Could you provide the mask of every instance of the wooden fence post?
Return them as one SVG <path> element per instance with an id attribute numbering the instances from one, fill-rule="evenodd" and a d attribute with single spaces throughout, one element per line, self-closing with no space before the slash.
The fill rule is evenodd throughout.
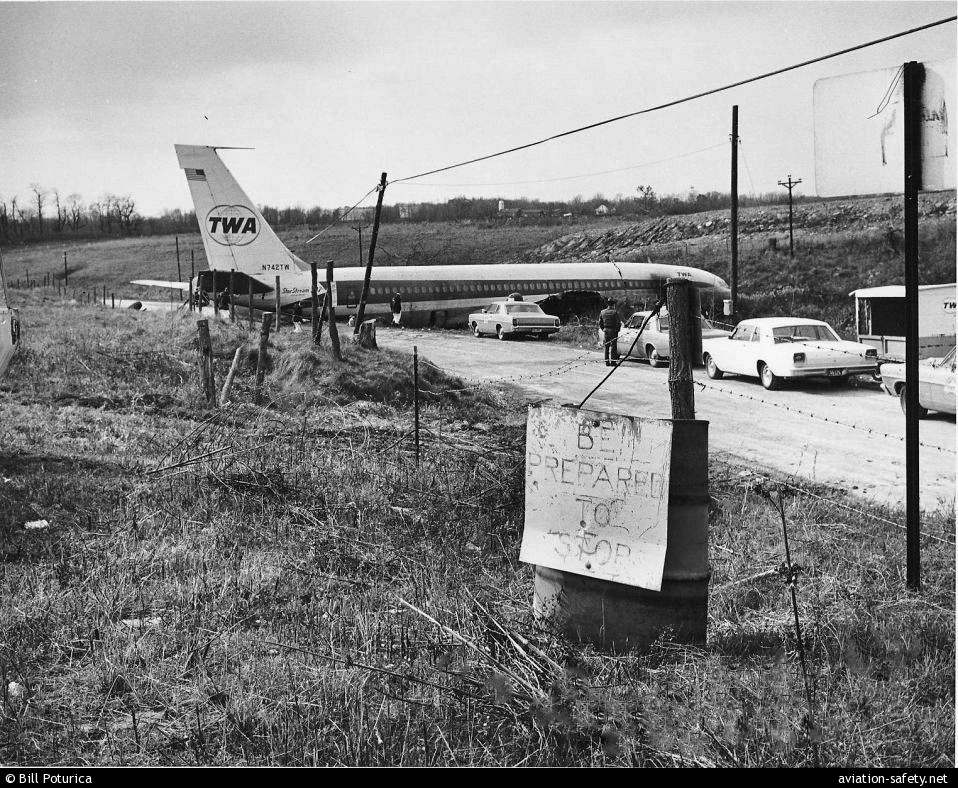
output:
<path id="1" fill-rule="evenodd" d="M 321 316 L 319 313 L 318 288 L 318 275 L 316 262 L 311 262 L 311 322 L 312 340 L 314 344 L 321 344 L 320 336 Z"/>
<path id="2" fill-rule="evenodd" d="M 328 313 L 330 341 L 334 358 L 338 361 L 342 361 L 340 342 L 336 323 L 335 304 L 332 294 L 333 280 L 333 260 L 327 261 L 326 282 L 327 295 L 326 300 Z"/>
<path id="3" fill-rule="evenodd" d="M 215 374 L 213 364 L 212 346 L 210 337 L 208 319 L 197 320 L 198 338 L 198 365 L 205 396 L 208 404 L 214 406 L 216 405 Z"/>
<path id="4" fill-rule="evenodd" d="M 667 306 L 669 315 L 669 340 L 670 344 L 669 373 L 669 387 L 673 420 L 687 420 L 694 419 L 694 397 L 692 371 L 692 323 L 689 305 L 689 282 L 683 279 L 673 278 L 667 280 L 665 285 Z"/>
<path id="5" fill-rule="evenodd" d="M 64 278 L 64 287 L 68 286 L 68 273 L 67 256 L 67 252 L 64 251 L 63 254 Z"/>
<path id="6" fill-rule="evenodd" d="M 276 275 L 275 280 L 275 327 L 276 333 L 280 332 L 281 300 L 281 280 L 279 275 Z"/>
<path id="7" fill-rule="evenodd" d="M 254 328 L 253 298 L 253 281 L 251 277 L 248 280 L 248 329 L 251 334 Z"/>
<path id="8" fill-rule="evenodd" d="M 273 318 L 271 311 L 263 314 L 262 326 L 260 335 L 259 350 L 257 361 L 255 392 L 255 404 L 260 404 L 262 397 L 262 388 L 265 375 L 270 328 Z"/>
<path id="9" fill-rule="evenodd" d="M 370 319 L 364 321 L 359 327 L 358 342 L 360 346 L 369 349 L 378 349 L 376 337 L 376 319 Z"/>
<path id="10" fill-rule="evenodd" d="M 235 351 L 232 363 L 223 386 L 220 396 L 219 403 L 221 407 L 227 404 L 234 378 L 238 368 L 243 351 L 243 345 L 240 345 Z"/>
<path id="11" fill-rule="evenodd" d="M 418 348 L 414 345 L 414 422 L 415 444 L 415 455 L 416 467 L 419 468 L 420 448 L 419 411 L 419 384 L 418 361 Z"/>
<path id="12" fill-rule="evenodd" d="M 236 316 L 234 300 L 235 290 L 235 270 L 231 269 L 229 275 L 229 282 L 228 286 L 229 290 L 229 311 L 231 324 L 236 322 Z"/>

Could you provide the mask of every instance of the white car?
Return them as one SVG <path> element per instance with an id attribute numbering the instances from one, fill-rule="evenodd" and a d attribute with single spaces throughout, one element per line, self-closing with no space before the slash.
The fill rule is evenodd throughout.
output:
<path id="1" fill-rule="evenodd" d="M 532 335 L 543 339 L 560 330 L 560 321 L 558 317 L 546 313 L 535 303 L 509 299 L 492 303 L 481 312 L 470 314 L 468 320 L 475 336 L 480 337 L 484 334 L 495 334 L 501 341 L 512 336 Z"/>
<path id="2" fill-rule="evenodd" d="M 877 350 L 864 344 L 842 340 L 826 322 L 792 317 L 776 317 L 743 320 L 728 338 L 703 340 L 703 359 L 708 377 L 721 380 L 725 373 L 758 377 L 767 390 L 779 388 L 784 379 L 821 376 L 843 383 L 851 375 L 878 373 Z"/>
<path id="3" fill-rule="evenodd" d="M 919 363 L 918 385 L 919 393 L 918 418 L 924 418 L 930 410 L 952 414 L 956 414 L 956 351 L 954 347 L 945 357 L 923 359 Z M 903 411 L 906 411 L 905 363 L 886 363 L 881 365 L 880 371 L 883 388 L 890 394 L 899 397 Z"/>
<path id="4" fill-rule="evenodd" d="M 670 354 L 669 314 L 663 310 L 649 321 L 637 342 L 636 337 L 644 322 L 651 312 L 647 311 L 635 312 L 624 325 L 617 339 L 619 355 L 640 359 L 647 359 L 651 367 L 665 366 L 668 362 Z M 727 337 L 731 332 L 713 326 L 706 318 L 700 316 L 703 340 L 715 337 Z M 694 363 L 700 363 L 702 359 L 697 358 Z M 600 329 L 600 342 L 602 341 Z"/>

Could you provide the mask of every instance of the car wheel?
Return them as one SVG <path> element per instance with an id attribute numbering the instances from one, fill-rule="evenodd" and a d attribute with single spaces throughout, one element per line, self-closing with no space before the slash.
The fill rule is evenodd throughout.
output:
<path id="1" fill-rule="evenodd" d="M 497 326 L 496 330 L 497 338 L 501 341 L 505 341 L 506 335 L 501 326 Z"/>
<path id="2" fill-rule="evenodd" d="M 649 361 L 650 366 L 655 368 L 664 366 L 665 362 L 651 344 L 646 347 L 646 355 Z"/>
<path id="3" fill-rule="evenodd" d="M 704 360 L 707 375 L 710 379 L 721 380 L 724 376 L 724 372 L 718 368 L 713 358 L 707 353 Z"/>
<path id="4" fill-rule="evenodd" d="M 900 389 L 899 396 L 902 412 L 907 414 L 906 393 L 906 386 L 903 385 Z M 928 414 L 928 409 L 919 404 L 917 411 L 919 419 L 925 418 Z"/>
<path id="5" fill-rule="evenodd" d="M 781 378 L 775 375 L 767 364 L 762 361 L 759 366 L 759 373 L 763 387 L 768 390 L 775 390 L 780 388 L 781 384 Z"/>
<path id="6" fill-rule="evenodd" d="M 473 333 L 475 337 L 481 337 L 481 333 L 478 325 L 475 321 L 474 323 L 473 321 L 472 326 Z"/>

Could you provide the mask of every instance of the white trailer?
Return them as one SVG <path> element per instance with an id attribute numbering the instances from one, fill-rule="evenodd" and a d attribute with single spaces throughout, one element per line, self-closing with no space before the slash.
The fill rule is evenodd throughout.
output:
<path id="1" fill-rule="evenodd" d="M 854 290 L 849 294 L 856 299 L 856 326 L 859 341 L 877 348 L 880 355 L 888 359 L 905 360 L 905 287 L 900 284 Z M 956 283 L 919 286 L 918 304 L 919 312 L 919 358 L 945 356 L 956 344 Z"/>

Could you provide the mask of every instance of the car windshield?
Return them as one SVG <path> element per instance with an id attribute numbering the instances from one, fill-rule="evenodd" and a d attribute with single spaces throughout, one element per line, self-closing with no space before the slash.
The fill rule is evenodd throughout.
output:
<path id="1" fill-rule="evenodd" d="M 708 319 L 703 316 L 700 317 L 701 324 L 702 330 L 713 330 L 715 327 Z"/>
<path id="2" fill-rule="evenodd" d="M 522 313 L 532 313 L 541 314 L 542 312 L 541 308 L 536 304 L 524 303 L 507 304 L 507 310 L 509 314 Z"/>
<path id="3" fill-rule="evenodd" d="M 774 343 L 791 342 L 799 342 L 813 340 L 831 342 L 840 340 L 828 325 L 814 324 L 797 324 L 773 328 Z"/>

